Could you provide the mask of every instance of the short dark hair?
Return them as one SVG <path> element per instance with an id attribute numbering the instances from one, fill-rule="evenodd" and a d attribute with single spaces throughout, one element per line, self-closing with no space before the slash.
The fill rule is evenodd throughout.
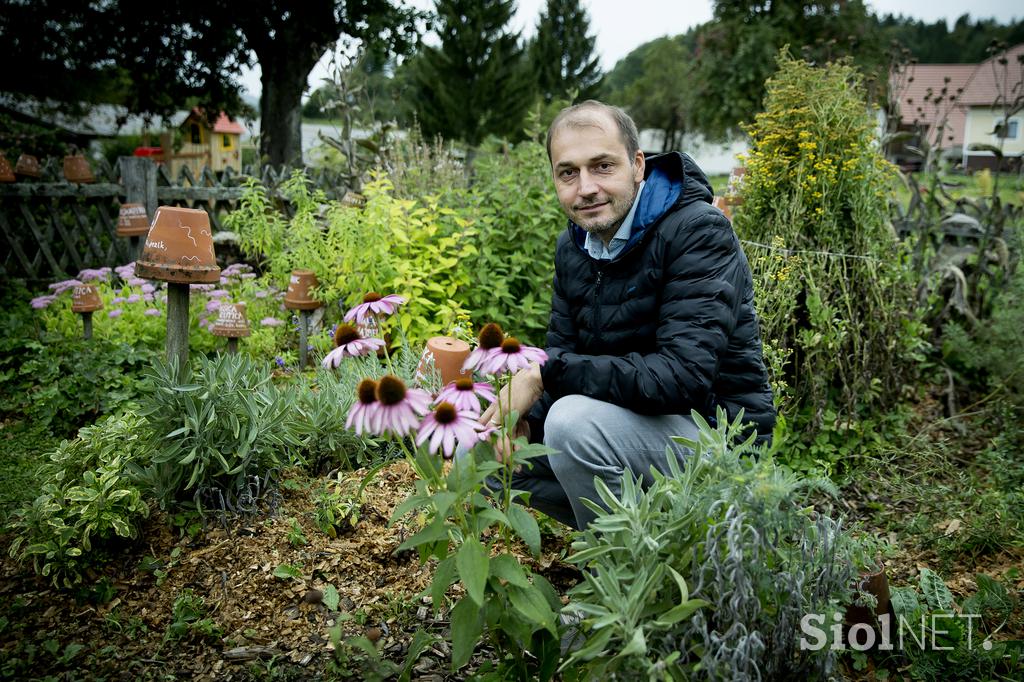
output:
<path id="1" fill-rule="evenodd" d="M 565 126 L 583 126 L 589 123 L 585 121 L 576 120 L 578 114 L 591 110 L 607 112 L 615 122 L 619 130 L 621 140 L 627 150 L 627 154 L 631 159 L 640 148 L 638 130 L 632 118 L 621 108 L 594 100 L 586 100 L 586 101 L 564 108 L 559 112 L 550 125 L 547 133 L 546 146 L 549 163 L 551 162 L 551 145 L 554 132 L 559 128 Z"/>

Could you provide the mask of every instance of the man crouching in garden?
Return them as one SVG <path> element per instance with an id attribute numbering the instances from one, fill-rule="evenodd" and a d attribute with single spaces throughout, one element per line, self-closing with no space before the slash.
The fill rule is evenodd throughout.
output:
<path id="1" fill-rule="evenodd" d="M 644 158 L 634 122 L 622 110 L 592 100 L 562 110 L 548 129 L 547 147 L 557 197 L 570 222 L 557 242 L 551 316 L 547 332 L 547 363 L 521 371 L 511 380 L 511 401 L 501 400 L 502 407 L 527 417 L 517 424 L 517 433 L 557 451 L 548 457 L 533 459 L 533 469 L 518 472 L 512 487 L 531 492 L 530 505 L 565 523 L 582 530 L 595 516 L 580 500 L 598 500 L 593 479 L 599 476 L 616 495 L 624 469 L 651 481 L 650 466 L 666 472 L 666 446 L 671 446 L 682 464 L 691 451 L 670 441 L 670 436 L 696 437 L 697 428 L 689 415 L 693 409 L 710 420 L 721 405 L 733 419 L 741 408 L 763 441 L 769 439 L 776 415 L 763 361 L 750 268 L 730 223 L 712 204 L 712 190 L 705 176 L 688 155 L 675 152 Z M 480 419 L 498 421 L 494 405 Z"/>

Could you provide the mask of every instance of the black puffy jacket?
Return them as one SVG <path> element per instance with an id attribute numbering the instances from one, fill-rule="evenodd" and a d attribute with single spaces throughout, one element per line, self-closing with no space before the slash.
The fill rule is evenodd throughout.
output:
<path id="1" fill-rule="evenodd" d="M 612 261 L 596 261 L 584 250 L 585 232 L 571 221 L 557 242 L 551 316 L 547 334 L 548 360 L 542 369 L 545 396 L 528 415 L 535 438 L 539 437 L 546 410 L 556 398 L 578 393 L 644 414 L 689 414 L 693 408 L 710 420 L 717 404 L 725 408 L 732 419 L 741 407 L 762 437 L 770 435 L 776 417 L 763 359 L 749 265 L 728 219 L 711 205 L 712 190 L 705 176 L 688 155 L 675 152 L 651 157 L 646 162 L 646 180 L 628 242 Z"/>

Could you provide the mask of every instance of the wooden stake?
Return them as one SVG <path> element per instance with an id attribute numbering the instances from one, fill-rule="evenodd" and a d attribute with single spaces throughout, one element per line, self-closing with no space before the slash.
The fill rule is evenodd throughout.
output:
<path id="1" fill-rule="evenodd" d="M 299 336 L 299 370 L 301 371 L 305 369 L 307 361 L 308 349 L 308 334 L 310 311 L 306 310 L 300 310 Z"/>
<path id="2" fill-rule="evenodd" d="M 183 372 L 188 360 L 189 350 L 189 307 L 190 285 L 186 283 L 169 282 L 167 290 L 168 316 L 167 321 L 166 352 L 168 363 L 177 358 L 179 372 Z"/>
<path id="3" fill-rule="evenodd" d="M 93 331 L 92 324 L 92 312 L 84 312 L 82 314 L 84 330 L 83 336 L 85 340 L 91 340 Z"/>
<path id="4" fill-rule="evenodd" d="M 232 355 L 237 354 L 238 348 L 238 339 L 229 337 L 227 340 L 227 345 L 228 353 Z"/>

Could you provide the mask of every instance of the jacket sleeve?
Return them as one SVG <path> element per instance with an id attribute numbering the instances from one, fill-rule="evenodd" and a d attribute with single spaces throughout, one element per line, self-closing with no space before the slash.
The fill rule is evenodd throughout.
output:
<path id="1" fill-rule="evenodd" d="M 550 358 L 554 355 L 575 350 L 578 336 L 574 321 L 571 315 L 564 291 L 560 285 L 560 280 L 557 269 L 553 279 L 551 313 L 546 337 L 547 345 L 546 352 Z M 549 393 L 545 381 L 545 390 L 538 402 L 534 404 L 527 416 L 531 431 L 530 442 L 543 442 L 543 424 L 547 413 L 555 398 Z"/>
<path id="2" fill-rule="evenodd" d="M 580 394 L 622 406 L 642 414 L 688 414 L 692 408 L 706 414 L 713 399 L 712 391 L 721 358 L 736 325 L 748 266 L 730 224 L 719 213 L 703 212 L 689 223 L 658 236 L 664 270 L 658 315 L 656 351 L 648 354 L 631 353 L 624 356 L 584 355 L 563 346 L 549 349 L 549 359 L 542 369 L 545 389 L 554 399 L 571 394 Z"/>

